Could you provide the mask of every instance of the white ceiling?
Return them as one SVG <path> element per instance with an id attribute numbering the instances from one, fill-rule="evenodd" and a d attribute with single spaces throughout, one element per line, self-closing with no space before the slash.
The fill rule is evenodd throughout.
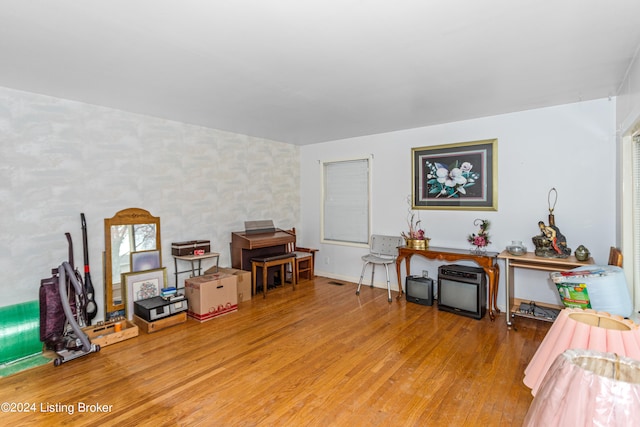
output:
<path id="1" fill-rule="evenodd" d="M 300 145 L 594 99 L 615 96 L 640 45 L 640 0 L 176 0 L 0 0 L 0 86 L 39 93 Z"/>

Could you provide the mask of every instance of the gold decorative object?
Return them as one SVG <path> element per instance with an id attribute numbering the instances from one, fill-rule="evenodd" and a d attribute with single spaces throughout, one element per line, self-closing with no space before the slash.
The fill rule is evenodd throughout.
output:
<path id="1" fill-rule="evenodd" d="M 586 261 L 588 260 L 590 256 L 590 252 L 584 245 L 580 245 L 575 251 L 575 256 L 578 261 Z"/>
<path id="2" fill-rule="evenodd" d="M 412 209 L 411 204 L 411 196 L 407 196 L 407 202 L 409 206 L 408 212 L 407 223 L 409 227 L 409 231 L 406 233 L 401 231 L 401 236 L 405 239 L 405 243 L 407 247 L 415 249 L 428 249 L 430 238 L 426 237 L 425 232 L 420 226 L 421 222 L 421 218 L 416 219 L 415 214 Z"/>
<path id="3" fill-rule="evenodd" d="M 405 239 L 406 245 L 408 247 L 414 249 L 424 250 L 428 249 L 429 245 L 429 242 L 430 238 L 427 238 L 423 239 Z"/>

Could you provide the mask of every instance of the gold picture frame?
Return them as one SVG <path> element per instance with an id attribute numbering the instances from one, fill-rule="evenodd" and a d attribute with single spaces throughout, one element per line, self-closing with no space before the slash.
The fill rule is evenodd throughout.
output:
<path id="1" fill-rule="evenodd" d="M 497 152 L 497 138 L 459 143 L 412 148 L 412 209 L 440 209 L 479 210 L 496 211 L 498 206 L 497 169 L 498 150 Z"/>

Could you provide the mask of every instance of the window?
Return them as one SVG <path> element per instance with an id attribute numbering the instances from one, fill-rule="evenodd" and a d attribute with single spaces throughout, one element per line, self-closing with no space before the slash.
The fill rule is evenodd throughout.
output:
<path id="1" fill-rule="evenodd" d="M 631 129 L 635 130 L 622 137 L 622 151 L 619 155 L 619 162 L 622 166 L 620 198 L 620 204 L 622 212 L 619 218 L 623 224 L 617 230 L 617 240 L 621 247 L 624 257 L 624 269 L 627 283 L 630 288 L 632 300 L 634 304 L 634 311 L 639 311 L 640 307 L 640 255 L 640 122 Z"/>
<path id="2" fill-rule="evenodd" d="M 640 270 L 640 182 L 640 132 L 636 132 L 633 136 L 633 179 L 632 192 L 633 220 L 632 229 L 634 230 L 633 237 L 633 248 L 632 246 L 633 262 L 631 266 L 633 273 L 631 278 L 637 278 Z M 634 302 L 634 307 L 637 312 L 640 307 L 640 288 L 638 288 L 638 280 L 636 279 L 631 282 L 633 284 L 632 291 L 632 298 Z"/>
<path id="3" fill-rule="evenodd" d="M 371 162 L 369 157 L 349 160 L 326 162 L 322 162 L 322 241 L 326 243 L 336 243 L 368 245 L 370 230 L 371 215 L 370 202 Z"/>

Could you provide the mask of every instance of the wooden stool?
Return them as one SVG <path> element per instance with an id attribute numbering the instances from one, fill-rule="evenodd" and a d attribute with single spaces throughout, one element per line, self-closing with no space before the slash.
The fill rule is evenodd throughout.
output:
<path id="1" fill-rule="evenodd" d="M 285 254 L 255 258 L 251 258 L 252 268 L 252 280 L 253 294 L 256 295 L 257 280 L 256 271 L 258 267 L 262 268 L 263 298 L 266 298 L 268 277 L 267 273 L 270 266 L 280 266 L 280 274 L 283 286 L 285 281 L 285 265 L 290 264 L 293 272 L 295 269 L 295 254 L 291 253 L 287 253 Z M 292 282 L 293 288 L 295 291 L 296 281 L 296 275 L 292 274 Z"/>

